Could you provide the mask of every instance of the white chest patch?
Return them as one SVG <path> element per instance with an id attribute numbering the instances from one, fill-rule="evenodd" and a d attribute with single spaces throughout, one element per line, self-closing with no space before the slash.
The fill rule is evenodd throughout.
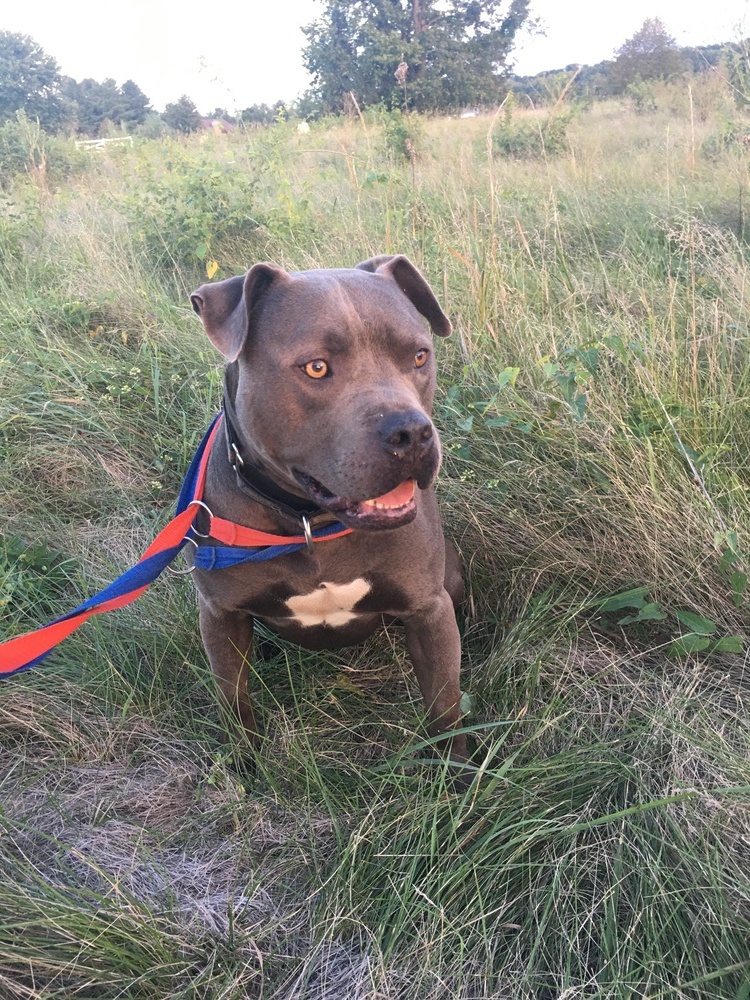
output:
<path id="1" fill-rule="evenodd" d="M 310 593 L 289 598 L 286 603 L 296 622 L 305 627 L 325 625 L 339 628 L 358 616 L 352 611 L 355 606 L 371 589 L 371 584 L 361 577 L 346 584 L 322 583 Z"/>

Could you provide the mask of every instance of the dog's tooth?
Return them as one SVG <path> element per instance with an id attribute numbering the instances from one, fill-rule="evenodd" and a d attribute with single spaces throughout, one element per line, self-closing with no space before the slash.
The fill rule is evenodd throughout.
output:
<path id="1" fill-rule="evenodd" d="M 385 503 L 380 500 L 380 499 L 372 498 L 362 501 L 362 504 L 379 510 L 393 510 L 400 509 L 407 505 L 404 503 Z"/>

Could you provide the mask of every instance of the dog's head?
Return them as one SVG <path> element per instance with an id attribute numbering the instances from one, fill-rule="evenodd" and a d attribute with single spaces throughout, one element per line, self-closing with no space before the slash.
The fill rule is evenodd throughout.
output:
<path id="1" fill-rule="evenodd" d="M 235 407 L 251 459 L 282 487 L 308 496 L 353 527 L 398 527 L 416 516 L 415 487 L 426 489 L 433 481 L 440 463 L 440 444 L 430 417 L 436 372 L 432 342 L 422 316 L 438 336 L 448 336 L 452 326 L 420 272 L 403 256 L 382 256 L 359 264 L 356 268 L 289 273 L 271 264 L 257 264 L 243 276 L 201 286 L 190 298 L 212 342 L 230 363 Z"/>

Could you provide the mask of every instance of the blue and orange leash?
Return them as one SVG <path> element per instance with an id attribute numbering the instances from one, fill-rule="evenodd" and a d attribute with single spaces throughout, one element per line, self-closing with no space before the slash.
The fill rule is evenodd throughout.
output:
<path id="1" fill-rule="evenodd" d="M 0 679 L 34 667 L 58 644 L 92 616 L 126 606 L 136 600 L 169 565 L 189 541 L 195 544 L 194 567 L 215 571 L 245 562 L 260 562 L 300 550 L 314 543 L 329 540 L 351 533 L 352 529 L 338 522 L 312 532 L 305 522 L 305 534 L 294 536 L 275 535 L 214 517 L 203 502 L 208 459 L 223 417 L 223 411 L 213 421 L 193 457 L 179 495 L 175 516 L 157 536 L 137 563 L 104 589 L 64 616 L 40 628 L 0 644 Z M 209 513 L 209 531 L 199 537 L 216 539 L 221 545 L 198 544 L 191 533 L 198 535 L 192 525 L 201 508 Z"/>

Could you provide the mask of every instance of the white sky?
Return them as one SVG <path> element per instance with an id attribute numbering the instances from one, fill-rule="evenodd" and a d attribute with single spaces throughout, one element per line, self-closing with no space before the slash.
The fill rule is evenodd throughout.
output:
<path id="1" fill-rule="evenodd" d="M 138 84 L 158 111 L 185 92 L 205 114 L 220 106 L 232 111 L 257 103 L 291 100 L 305 90 L 309 82 L 300 58 L 304 37 L 299 28 L 315 19 L 323 7 L 322 0 L 224 0 L 214 6 L 195 0 L 131 0 L 119 5 L 104 4 L 99 0 L 28 0 L 24 3 L 5 3 L 0 14 L 0 29 L 31 35 L 58 63 L 63 73 L 77 79 L 113 77 L 119 85 L 130 78 Z M 697 0 L 630 0 L 626 3 L 611 3 L 601 0 L 532 0 L 532 9 L 546 30 L 546 37 L 537 35 L 520 38 L 513 56 L 517 73 L 528 74 L 580 62 L 594 63 L 607 58 L 650 17 L 660 17 L 680 45 L 707 44 L 750 36 L 750 0 L 721 0 L 708 8 Z"/>

